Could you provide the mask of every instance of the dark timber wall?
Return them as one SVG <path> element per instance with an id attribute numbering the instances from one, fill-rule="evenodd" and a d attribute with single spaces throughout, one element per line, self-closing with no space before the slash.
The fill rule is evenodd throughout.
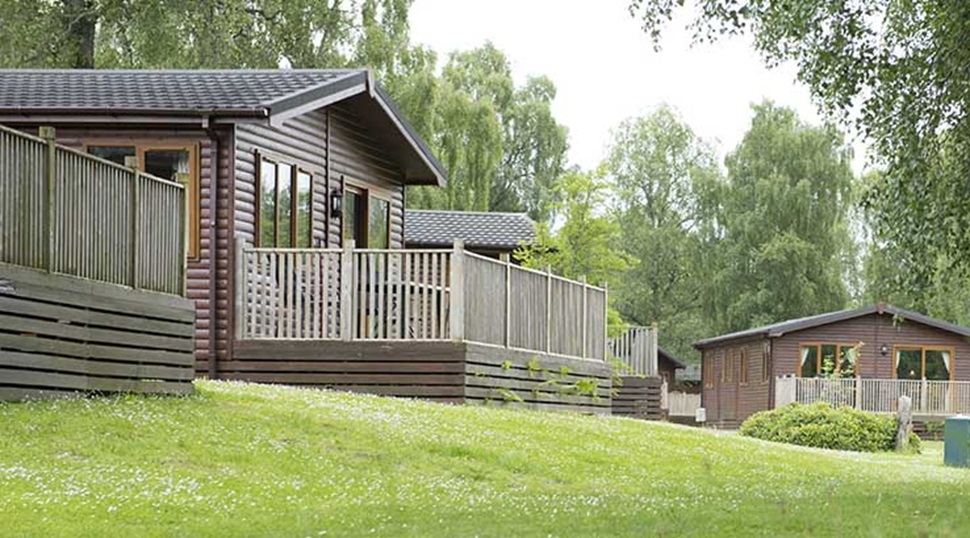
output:
<path id="1" fill-rule="evenodd" d="M 166 295 L 132 290 L 118 286 L 7 265 L 0 265 L 0 399 L 9 401 L 64 396 L 78 391 L 183 394 L 191 393 L 195 361 L 193 356 L 194 308 L 191 301 Z"/>
<path id="2" fill-rule="evenodd" d="M 625 376 L 621 378 L 622 384 L 617 390 L 612 400 L 612 414 L 618 416 L 624 416 L 649 420 L 659 420 L 663 418 L 661 410 L 661 388 L 663 381 L 660 377 L 647 377 Z"/>
<path id="3" fill-rule="evenodd" d="M 470 403 L 536 409 L 608 414 L 610 410 L 610 369 L 604 362 L 523 352 L 476 344 L 441 341 L 375 342 L 340 342 L 262 341 L 234 341 L 234 360 L 223 364 L 222 378 L 259 382 L 326 387 L 342 390 L 391 396 L 412 397 L 447 403 Z"/>

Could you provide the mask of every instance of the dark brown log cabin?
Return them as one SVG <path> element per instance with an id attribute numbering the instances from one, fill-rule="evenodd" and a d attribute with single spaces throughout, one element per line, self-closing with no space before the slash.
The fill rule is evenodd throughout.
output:
<path id="1" fill-rule="evenodd" d="M 186 184 L 190 193 L 187 295 L 196 303 L 196 353 L 198 373 L 218 377 L 219 364 L 232 358 L 232 237 L 264 247 L 339 247 L 349 238 L 359 246 L 399 249 L 403 244 L 405 185 L 444 185 L 444 169 L 367 70 L 101 71 L 75 70 L 0 70 L 0 124 L 35 133 L 40 126 L 55 126 L 58 142 Z M 334 205 L 342 202 L 342 217 L 332 213 Z M 257 239 L 257 218 L 266 223 Z M 256 202 L 259 189 L 264 192 L 262 203 Z"/>
<path id="2" fill-rule="evenodd" d="M 876 379 L 916 379 L 960 381 L 970 380 L 970 329 L 888 305 L 876 305 L 867 307 L 796 319 L 698 341 L 693 345 L 702 353 L 702 405 L 706 410 L 708 424 L 721 427 L 735 428 L 752 413 L 775 407 L 775 386 L 780 376 Z"/>

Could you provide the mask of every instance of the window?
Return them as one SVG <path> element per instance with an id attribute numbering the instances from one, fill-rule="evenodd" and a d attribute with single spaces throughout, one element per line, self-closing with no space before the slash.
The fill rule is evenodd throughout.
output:
<path id="1" fill-rule="evenodd" d="M 769 382 L 771 374 L 770 353 L 770 344 L 766 341 L 762 347 L 761 368 L 761 382 L 764 383 Z"/>
<path id="2" fill-rule="evenodd" d="M 733 381 L 733 358 L 732 356 L 733 350 L 729 350 L 723 354 L 723 366 L 721 374 L 721 383 L 727 383 Z"/>
<path id="3" fill-rule="evenodd" d="M 259 246 L 281 248 L 307 248 L 311 246 L 312 238 L 312 175 L 297 166 L 263 157 L 258 160 L 259 164 L 258 187 L 259 196 L 258 213 L 259 229 L 257 234 Z"/>
<path id="4" fill-rule="evenodd" d="M 740 352 L 740 365 L 739 384 L 747 384 L 749 380 L 749 367 L 747 354 L 743 348 Z"/>
<path id="5" fill-rule="evenodd" d="M 921 346 L 899 346 L 894 349 L 895 367 L 894 371 L 896 379 L 906 379 L 917 380 L 921 379 L 934 380 L 952 380 L 952 370 L 951 365 L 954 354 L 952 348 L 944 348 Z"/>
<path id="6" fill-rule="evenodd" d="M 714 387 L 714 358 L 712 354 L 709 353 L 702 357 L 702 379 L 705 387 L 710 388 Z"/>
<path id="7" fill-rule="evenodd" d="M 387 199 L 377 196 L 373 192 L 354 186 L 346 186 L 344 196 L 343 227 L 342 236 L 344 241 L 354 240 L 356 246 L 363 248 L 384 249 L 389 248 L 389 235 L 390 203 Z"/>
<path id="8" fill-rule="evenodd" d="M 199 198 L 197 144 L 193 142 L 166 141 L 162 142 L 140 141 L 100 142 L 85 144 L 88 153 L 124 166 L 133 166 L 146 173 L 182 184 L 186 188 L 188 200 L 187 214 L 188 222 L 188 257 L 196 260 L 199 255 Z"/>
<path id="9" fill-rule="evenodd" d="M 857 355 L 861 344 L 808 343 L 800 346 L 800 361 L 799 376 L 807 378 L 812 377 L 837 377 L 846 378 L 857 377 Z"/>

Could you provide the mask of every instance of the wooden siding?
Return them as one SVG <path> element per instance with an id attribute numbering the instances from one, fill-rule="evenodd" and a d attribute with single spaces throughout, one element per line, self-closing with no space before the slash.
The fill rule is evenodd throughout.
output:
<path id="1" fill-rule="evenodd" d="M 173 296 L 134 290 L 80 278 L 52 274 L 30 269 L 0 264 L 0 279 L 3 283 L 0 306 L 0 400 L 20 400 L 64 396 L 80 391 L 185 394 L 192 393 L 193 365 L 193 304 L 188 300 Z"/>
<path id="2" fill-rule="evenodd" d="M 235 233 L 252 245 L 256 231 L 256 151 L 283 162 L 300 166 L 313 174 L 313 247 L 336 248 L 341 246 L 341 220 L 329 218 L 329 193 L 335 189 L 342 189 L 346 180 L 374 188 L 390 198 L 390 226 L 389 243 L 392 248 L 401 248 L 403 244 L 403 224 L 404 190 L 401 172 L 381 149 L 374 137 L 370 136 L 349 103 L 342 103 L 302 115 L 287 121 L 283 129 L 256 124 L 241 124 L 237 125 L 235 155 Z"/>
<path id="3" fill-rule="evenodd" d="M 523 408 L 603 414 L 610 411 L 610 369 L 604 362 L 513 351 L 478 344 L 428 341 L 418 342 L 390 342 L 235 341 L 233 360 L 222 364 L 222 378 L 255 382 L 307 386 L 399 397 L 413 397 L 447 403 L 466 403 Z M 597 380 L 596 396 L 571 393 L 568 386 L 588 377 Z"/>
<path id="4" fill-rule="evenodd" d="M 872 314 L 867 316 L 787 334 L 774 340 L 775 375 L 794 375 L 798 373 L 800 343 L 839 343 L 848 344 L 863 343 L 857 362 L 857 372 L 862 378 L 894 379 L 893 347 L 902 345 L 954 347 L 953 370 L 953 379 L 960 381 L 970 380 L 970 345 L 966 337 L 913 321 L 902 321 L 895 325 L 892 316 L 887 314 Z M 890 353 L 884 357 L 879 351 L 883 344 L 889 345 Z"/>
<path id="5" fill-rule="evenodd" d="M 466 403 L 543 410 L 566 411 L 595 414 L 610 414 L 611 368 L 601 360 L 573 358 L 541 353 L 522 351 L 472 343 L 465 343 L 465 395 Z M 581 393 L 576 390 L 577 383 L 589 384 L 595 382 L 595 389 Z"/>
<path id="6" fill-rule="evenodd" d="M 709 369 L 702 368 L 703 375 L 713 371 L 713 387 L 706 377 L 702 377 L 702 405 L 706 410 L 707 424 L 727 428 L 737 427 L 746 418 L 757 411 L 769 408 L 772 383 L 770 371 L 767 381 L 763 381 L 762 356 L 767 340 L 760 338 L 754 338 L 702 350 L 702 362 L 713 361 L 713 367 Z M 748 379 L 746 383 L 741 383 L 741 355 L 747 357 Z M 769 369 L 771 363 L 769 354 Z"/>
<path id="7" fill-rule="evenodd" d="M 622 383 L 618 388 L 612 400 L 612 415 L 623 416 L 648 420 L 659 420 L 663 418 L 661 407 L 661 393 L 663 380 L 658 377 L 625 376 L 620 379 Z"/>

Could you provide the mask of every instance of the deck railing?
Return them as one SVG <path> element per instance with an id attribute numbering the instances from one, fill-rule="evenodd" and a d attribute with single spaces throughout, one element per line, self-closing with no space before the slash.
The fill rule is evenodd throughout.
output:
<path id="1" fill-rule="evenodd" d="M 608 340 L 608 352 L 624 365 L 629 375 L 646 376 L 658 376 L 657 341 L 657 328 L 653 326 L 628 326 L 623 328 L 622 333 L 618 336 Z"/>
<path id="2" fill-rule="evenodd" d="M 45 129 L 45 138 L 39 138 L 0 126 L 0 262 L 28 267 L 141 289 L 182 295 L 184 291 L 185 269 L 185 194 L 183 186 L 55 144 L 53 129 Z"/>
<path id="3" fill-rule="evenodd" d="M 859 378 L 837 379 L 781 377 L 776 380 L 776 407 L 792 401 L 807 404 L 823 401 L 836 405 L 852 406 L 865 411 L 880 413 L 895 413 L 899 398 L 904 395 L 911 397 L 913 412 L 918 415 L 946 416 L 962 413 L 970 413 L 970 381 L 905 380 L 891 379 L 869 379 Z"/>
<path id="4" fill-rule="evenodd" d="M 606 289 L 525 268 L 465 251 L 460 244 L 449 250 L 357 249 L 350 245 L 343 249 L 269 249 L 249 247 L 237 240 L 236 339 L 307 340 L 459 340 L 561 355 L 601 359 L 605 358 L 606 314 Z"/>

